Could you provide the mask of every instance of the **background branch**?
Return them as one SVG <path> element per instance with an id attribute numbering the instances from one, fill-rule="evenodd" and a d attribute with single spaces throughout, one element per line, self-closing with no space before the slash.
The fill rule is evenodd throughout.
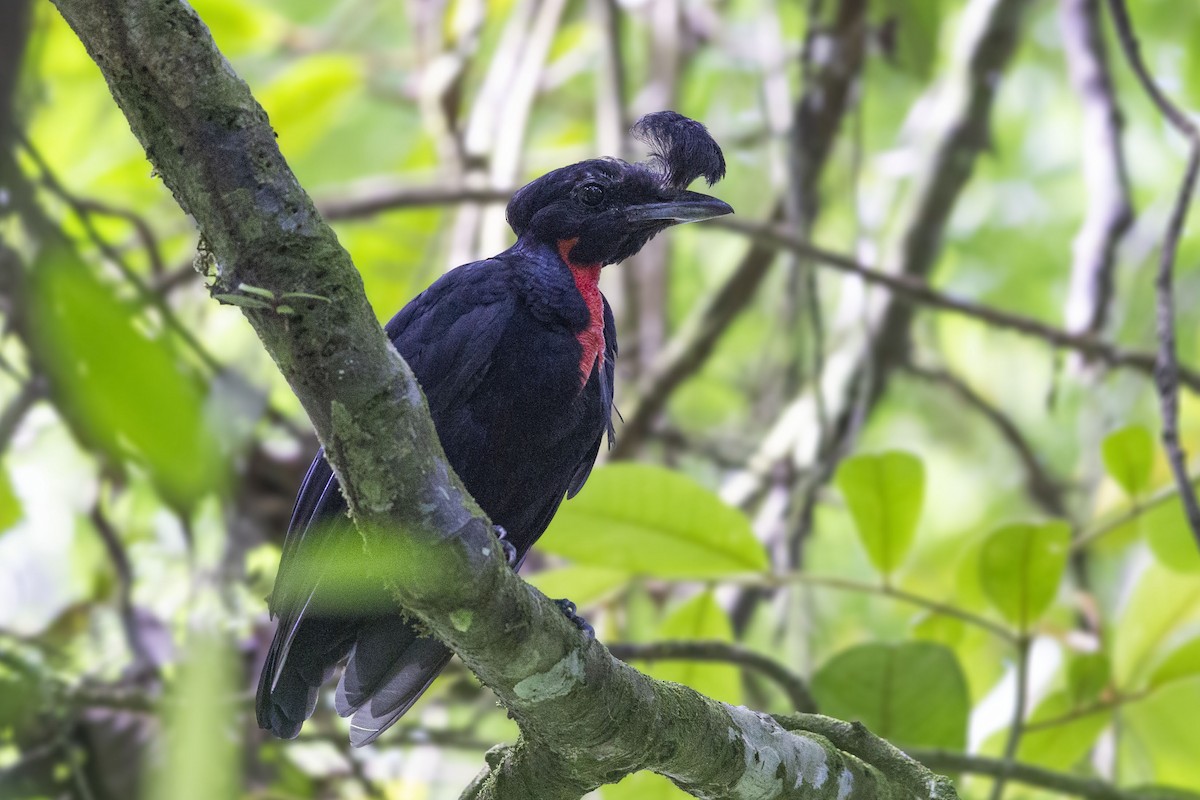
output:
<path id="1" fill-rule="evenodd" d="M 1099 0 L 1062 0 L 1060 7 L 1060 26 L 1069 73 L 1083 110 L 1082 137 L 1080 153 L 1087 199 L 1084 221 L 1074 241 L 1071 276 L 1064 317 L 1066 330 L 1099 335 L 1105 328 L 1112 304 L 1117 247 L 1134 220 L 1127 169 L 1121 141 L 1122 117 L 1115 95 L 1101 23 Z"/>
<path id="2" fill-rule="evenodd" d="M 815 713 L 817 706 L 803 678 L 785 667 L 776 660 L 737 644 L 719 641 L 661 641 L 650 643 L 620 643 L 608 646 L 612 655 L 625 661 L 636 660 L 654 661 L 661 660 L 687 660 L 701 662 L 716 662 L 733 664 L 762 675 L 776 683 L 788 696 L 794 710 L 809 713 Z"/>
<path id="3" fill-rule="evenodd" d="M 1177 358 L 1175 335 L 1175 304 L 1173 290 L 1175 259 L 1200 167 L 1200 128 L 1165 96 L 1146 67 L 1123 0 L 1107 0 L 1122 49 L 1141 86 L 1170 124 L 1188 140 L 1189 153 L 1185 174 L 1177 194 L 1161 249 L 1156 281 L 1157 330 L 1159 346 L 1155 371 L 1162 421 L 1162 438 L 1193 536 L 1200 547 L 1200 503 L 1188 478 L 1186 457 L 1179 440 L 1178 425 L 1178 388 L 1182 371 Z"/>

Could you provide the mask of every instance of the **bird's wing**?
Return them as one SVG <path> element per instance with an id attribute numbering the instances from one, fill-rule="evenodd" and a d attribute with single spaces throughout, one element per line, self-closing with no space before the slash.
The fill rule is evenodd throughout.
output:
<path id="1" fill-rule="evenodd" d="M 339 485 L 322 452 L 317 455 L 301 487 L 285 539 L 276 585 L 269 602 L 270 612 L 280 619 L 257 693 L 259 723 L 286 738 L 298 734 L 300 724 L 311 714 L 319 685 L 352 646 L 366 620 L 343 615 L 322 615 L 319 608 L 312 608 L 325 572 L 321 566 L 333 543 L 352 533 Z M 493 353 L 514 310 L 514 301 L 500 281 L 485 279 L 492 262 L 476 262 L 447 273 L 396 315 L 384 329 L 419 378 L 427 383 L 426 395 L 433 414 L 467 397 L 485 378 Z M 361 674 L 358 685 L 369 693 L 389 676 Z M 354 589 L 371 596 L 379 587 L 365 585 Z M 440 660 L 426 656 L 423 664 Z M 377 663 L 388 661 L 386 657 L 371 660 Z M 405 637 L 395 639 L 399 647 Z"/>
<path id="2" fill-rule="evenodd" d="M 445 275 L 395 316 L 384 329 L 421 383 L 433 416 L 437 419 L 440 411 L 463 402 L 485 378 L 497 346 L 515 310 L 515 299 L 503 280 L 497 280 L 497 272 L 503 268 L 494 259 L 465 265 Z"/>
<path id="3" fill-rule="evenodd" d="M 345 655 L 353 633 L 346 619 L 334 616 L 320 617 L 319 610 L 310 608 L 323 574 L 322 565 L 331 544 L 349 530 L 349 522 L 345 515 L 345 504 L 332 470 L 324 458 L 322 449 L 317 455 L 309 469 L 297 498 L 287 532 L 275 585 L 268 604 L 271 614 L 280 619 L 265 661 L 258 689 L 256 709 L 259 724 L 282 738 L 294 738 L 315 707 L 319 686 L 328 676 L 329 669 Z"/>
<path id="4" fill-rule="evenodd" d="M 610 449 L 615 441 L 615 431 L 611 416 L 613 411 L 615 364 L 618 352 L 617 340 L 614 317 L 608 302 L 603 299 L 604 323 L 605 357 L 600 371 L 601 393 L 603 406 L 608 416 L 606 428 L 597 438 L 585 459 L 577 465 L 568 488 L 567 497 L 572 498 L 580 491 L 589 476 L 600 450 L 605 435 L 607 435 Z"/>

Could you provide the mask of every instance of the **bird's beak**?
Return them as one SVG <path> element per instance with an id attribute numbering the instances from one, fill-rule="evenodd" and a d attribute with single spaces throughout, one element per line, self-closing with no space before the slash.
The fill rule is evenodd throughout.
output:
<path id="1" fill-rule="evenodd" d="M 627 209 L 627 218 L 631 223 L 660 222 L 675 224 L 701 221 L 733 213 L 733 208 L 725 202 L 716 198 L 696 192 L 683 191 L 670 201 L 640 204 Z"/>

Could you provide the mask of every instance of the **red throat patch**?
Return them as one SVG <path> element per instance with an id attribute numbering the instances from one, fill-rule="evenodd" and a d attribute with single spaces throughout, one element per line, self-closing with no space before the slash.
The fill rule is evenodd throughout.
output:
<path id="1" fill-rule="evenodd" d="M 605 349 L 603 299 L 597 283 L 602 269 L 602 264 L 578 264 L 572 261 L 569 256 L 578 239 L 559 240 L 558 245 L 559 254 L 563 261 L 570 269 L 577 288 L 588 309 L 589 319 L 587 327 L 575 335 L 581 346 L 581 357 L 579 366 L 581 386 L 586 385 L 594 369 L 603 367 Z"/>

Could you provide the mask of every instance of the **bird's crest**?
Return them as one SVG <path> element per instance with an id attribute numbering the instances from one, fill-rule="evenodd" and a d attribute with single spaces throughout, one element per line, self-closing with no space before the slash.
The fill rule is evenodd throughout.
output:
<path id="1" fill-rule="evenodd" d="M 631 130 L 634 138 L 648 145 L 652 151 L 647 160 L 649 167 L 661 175 L 664 187 L 681 191 L 698 177 L 703 176 L 710 187 L 724 176 L 726 167 L 722 151 L 703 124 L 672 111 L 662 111 L 645 115 L 635 123 Z"/>

